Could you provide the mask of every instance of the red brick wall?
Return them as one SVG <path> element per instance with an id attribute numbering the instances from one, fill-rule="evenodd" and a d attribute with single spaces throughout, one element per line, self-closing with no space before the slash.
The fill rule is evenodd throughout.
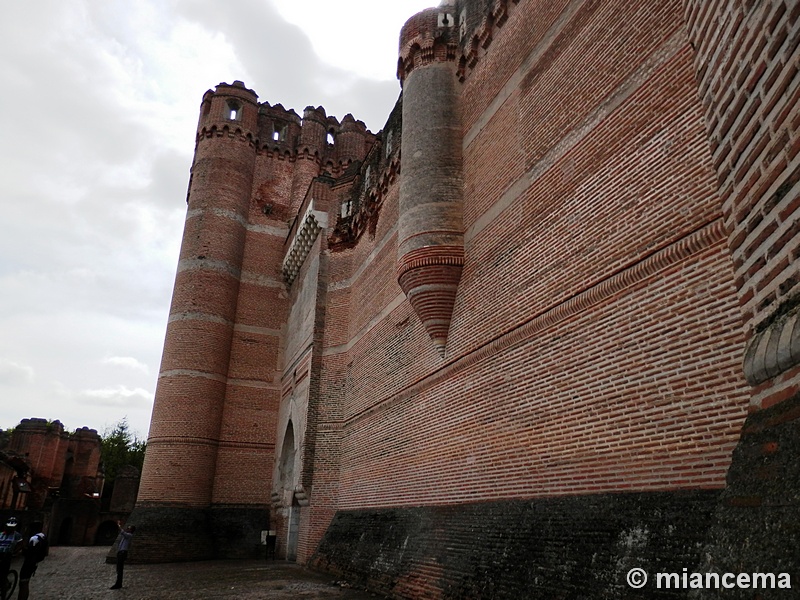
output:
<path id="1" fill-rule="evenodd" d="M 690 39 L 696 51 L 695 62 L 699 97 L 701 98 L 733 262 L 736 284 L 749 344 L 745 367 L 749 382 L 755 387 L 753 406 L 767 407 L 800 391 L 796 358 L 789 359 L 793 321 L 787 324 L 787 316 L 796 313 L 800 276 L 798 257 L 800 250 L 800 186 L 796 185 L 800 177 L 800 108 L 800 52 L 800 6 L 797 2 L 716 0 L 708 2 L 685 1 L 685 15 Z"/>
<path id="2" fill-rule="evenodd" d="M 743 346 L 714 177 L 694 81 L 692 53 L 684 34 L 681 5 L 676 1 L 632 8 L 624 2 L 589 3 L 539 24 L 531 40 L 531 18 L 541 12 L 536 2 L 522 2 L 514 9 L 482 59 L 467 73 L 464 88 L 466 260 L 444 363 L 435 355 L 418 321 L 391 278 L 397 243 L 392 227 L 397 209 L 395 187 L 384 197 L 378 231 L 351 250 L 332 255 L 331 280 L 329 322 L 349 322 L 349 342 L 332 333 L 324 364 L 332 369 L 330 400 L 342 398 L 340 508 L 429 504 L 611 491 L 721 487 L 745 412 L 747 392 L 739 367 Z"/>
<path id="3" fill-rule="evenodd" d="M 227 372 L 227 383 L 217 457 L 213 499 L 214 503 L 231 504 L 268 505 L 271 489 L 270 475 L 275 459 L 275 439 L 280 390 L 281 329 L 286 320 L 287 302 L 280 269 L 286 232 L 285 211 L 276 205 L 289 205 L 288 197 L 276 194 L 277 189 L 289 190 L 293 173 L 284 166 L 290 162 L 263 153 L 256 158 L 256 172 L 271 183 L 270 193 L 266 192 L 264 184 L 254 177 L 253 192 L 247 217 L 248 225 L 241 265 L 241 274 L 236 307 L 235 323 Z M 266 215 L 262 209 L 265 203 L 272 203 L 272 211 Z"/>
<path id="4" fill-rule="evenodd" d="M 52 488 L 60 489 L 66 498 L 82 498 L 84 494 L 99 492 L 101 483 L 98 477 L 99 466 L 101 461 L 100 446 L 100 437 L 95 430 L 84 427 L 71 434 L 65 431 L 59 420 L 49 423 L 43 418 L 22 419 L 10 439 L 9 447 L 13 452 L 25 457 L 31 468 L 30 475 L 33 491 L 29 498 L 19 500 L 31 509 L 41 509 Z"/>

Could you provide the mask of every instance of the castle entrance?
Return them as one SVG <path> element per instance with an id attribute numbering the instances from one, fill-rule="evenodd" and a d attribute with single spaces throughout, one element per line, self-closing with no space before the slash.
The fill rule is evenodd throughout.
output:
<path id="1" fill-rule="evenodd" d="M 286 560 L 291 561 L 296 561 L 300 518 L 300 508 L 294 499 L 295 473 L 296 452 L 294 430 L 291 419 L 287 425 L 282 446 L 280 468 L 280 480 L 284 498 L 291 498 L 290 505 L 283 510 L 288 511 L 288 519 L 286 519 Z"/>
<path id="2" fill-rule="evenodd" d="M 294 503 L 289 509 L 289 514 L 287 540 L 287 561 L 296 561 L 297 557 L 297 549 L 300 519 L 300 507 Z"/>

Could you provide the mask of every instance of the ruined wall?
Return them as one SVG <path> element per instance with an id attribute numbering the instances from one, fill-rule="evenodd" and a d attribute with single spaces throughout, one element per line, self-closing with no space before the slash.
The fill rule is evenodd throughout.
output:
<path id="1" fill-rule="evenodd" d="M 102 490 L 102 478 L 99 472 L 101 459 L 100 452 L 100 437 L 96 430 L 84 427 L 71 434 L 67 432 L 59 421 L 50 422 L 40 418 L 22 419 L 15 429 L 10 441 L 9 449 L 26 459 L 30 463 L 32 491 L 26 505 L 33 509 L 41 509 L 50 495 L 66 498 L 80 498 Z"/>
<path id="2" fill-rule="evenodd" d="M 48 424 L 46 419 L 34 418 L 32 419 L 23 419 L 16 428 L 9 445 L 9 449 L 26 458 L 30 465 L 32 474 L 31 479 L 32 492 L 28 500 L 28 505 L 34 508 L 42 508 L 51 490 L 60 488 L 63 479 L 69 443 L 69 435 L 58 420 Z"/>
<path id="3" fill-rule="evenodd" d="M 59 421 L 48 422 L 45 418 L 22 419 L 11 436 L 9 448 L 30 465 L 31 492 L 17 508 L 25 508 L 25 512 L 17 516 L 26 528 L 37 522 L 56 544 L 71 545 L 87 545 L 93 543 L 99 521 L 100 497 L 103 486 L 103 477 L 100 471 L 101 457 L 101 439 L 96 430 L 83 427 L 72 433 L 67 432 Z"/>

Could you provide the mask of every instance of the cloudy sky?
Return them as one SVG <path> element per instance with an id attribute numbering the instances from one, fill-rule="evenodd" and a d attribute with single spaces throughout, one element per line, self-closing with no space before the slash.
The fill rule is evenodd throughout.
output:
<path id="1" fill-rule="evenodd" d="M 241 80 L 265 101 L 301 111 L 308 105 L 320 105 L 339 119 L 349 112 L 375 132 L 381 129 L 400 91 L 395 77 L 398 31 L 408 17 L 439 0 L 99 0 L 27 0 L 5 3 L 0 29 L 0 153 L 0 428 L 12 427 L 25 417 L 57 418 L 70 430 L 89 425 L 102 433 L 124 417 L 141 438 L 147 435 L 186 207 L 185 198 L 200 100 L 204 91 L 221 82 Z"/>

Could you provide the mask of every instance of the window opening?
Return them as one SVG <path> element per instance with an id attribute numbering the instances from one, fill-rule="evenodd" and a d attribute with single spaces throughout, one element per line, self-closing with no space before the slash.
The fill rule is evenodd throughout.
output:
<path id="1" fill-rule="evenodd" d="M 235 102 L 229 101 L 227 104 L 228 111 L 227 114 L 228 119 L 233 120 L 240 120 L 241 116 L 241 105 Z"/>

